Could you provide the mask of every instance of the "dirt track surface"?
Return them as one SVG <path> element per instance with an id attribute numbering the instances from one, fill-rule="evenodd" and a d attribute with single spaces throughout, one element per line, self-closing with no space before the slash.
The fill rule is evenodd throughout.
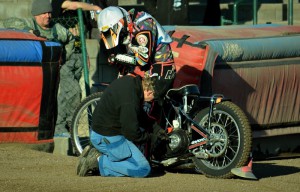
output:
<path id="1" fill-rule="evenodd" d="M 0 144 L 0 191 L 4 192 L 11 191 L 86 191 L 100 191 L 104 192 L 111 191 L 123 191 L 138 192 L 143 191 L 152 192 L 174 192 L 178 191 L 183 192 L 193 191 L 210 192 L 278 192 L 291 192 L 298 191 L 300 187 L 300 158 L 277 159 L 264 161 L 254 161 L 252 169 L 258 180 L 249 180 L 240 178 L 228 179 L 214 179 L 192 172 L 164 172 L 158 173 L 148 178 L 120 178 L 93 176 L 85 177 L 78 177 L 75 172 L 77 157 L 48 153 L 32 149 L 31 145 L 17 144 Z"/>

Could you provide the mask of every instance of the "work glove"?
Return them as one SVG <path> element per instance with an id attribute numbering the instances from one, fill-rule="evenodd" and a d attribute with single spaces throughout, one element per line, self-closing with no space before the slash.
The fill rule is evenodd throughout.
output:
<path id="1" fill-rule="evenodd" d="M 153 131 L 152 135 L 151 140 L 150 152 L 153 157 L 158 158 L 162 157 L 166 152 L 167 150 L 167 146 L 169 142 L 169 138 L 166 132 L 160 126 L 155 123 L 153 127 Z"/>
<path id="2" fill-rule="evenodd" d="M 166 130 L 163 130 L 156 122 L 153 126 L 153 137 L 154 139 L 162 141 L 162 140 L 167 141 L 169 140 L 169 136 L 168 135 L 165 131 Z"/>

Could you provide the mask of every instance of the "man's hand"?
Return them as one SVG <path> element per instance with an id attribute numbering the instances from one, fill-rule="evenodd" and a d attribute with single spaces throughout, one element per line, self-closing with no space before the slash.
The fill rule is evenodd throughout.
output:
<path id="1" fill-rule="evenodd" d="M 156 123 L 153 127 L 153 136 L 157 138 L 159 140 L 165 140 L 165 141 L 169 140 L 169 137 L 165 131 L 166 130 L 164 130 L 158 125 Z"/>
<path id="2" fill-rule="evenodd" d="M 166 147 L 166 146 L 169 142 L 169 137 L 165 131 L 156 123 L 153 126 L 153 132 L 151 136 L 151 151 L 156 153 L 159 152 L 159 153 L 165 151 Z M 158 152 L 157 150 L 158 148 Z"/>
<path id="3" fill-rule="evenodd" d="M 169 136 L 167 134 L 164 130 L 160 129 L 157 134 L 158 139 L 163 140 L 169 141 L 167 140 L 169 140 Z"/>
<path id="4" fill-rule="evenodd" d="M 78 24 L 75 24 L 77 25 L 73 28 L 69 28 L 68 30 L 74 35 L 72 36 L 79 37 L 80 33 L 79 35 L 79 31 Z"/>

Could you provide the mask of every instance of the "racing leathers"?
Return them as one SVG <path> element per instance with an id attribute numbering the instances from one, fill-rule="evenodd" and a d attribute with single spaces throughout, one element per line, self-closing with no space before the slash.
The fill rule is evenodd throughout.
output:
<path id="1" fill-rule="evenodd" d="M 173 81 L 175 77 L 175 66 L 172 52 L 170 44 L 172 40 L 168 34 L 164 30 L 160 24 L 149 14 L 145 12 L 138 12 L 133 21 L 132 31 L 129 34 L 128 39 L 124 39 L 123 43 L 126 47 L 127 54 L 133 56 L 136 61 L 136 66 L 134 70 L 134 73 L 141 76 L 148 75 L 157 78 L 155 86 L 155 98 L 158 99 L 164 96 L 164 95 L 169 88 L 171 88 Z M 124 69 L 119 66 L 121 73 Z M 131 13 L 132 18 L 134 14 L 135 13 Z"/>

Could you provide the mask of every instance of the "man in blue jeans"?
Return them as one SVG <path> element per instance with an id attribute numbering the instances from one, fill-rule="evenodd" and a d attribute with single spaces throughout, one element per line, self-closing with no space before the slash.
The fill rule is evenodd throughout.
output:
<path id="1" fill-rule="evenodd" d="M 101 176 L 115 176 L 144 177 L 148 176 L 151 170 L 150 164 L 144 155 L 135 144 L 142 144 L 148 141 L 153 137 L 157 137 L 161 139 L 167 139 L 167 135 L 164 130 L 160 128 L 157 124 L 154 124 L 152 133 L 144 132 L 140 128 L 145 110 L 144 112 L 142 103 L 152 101 L 154 97 L 153 83 L 153 78 L 136 76 L 126 75 L 112 82 L 104 92 L 94 111 L 92 121 L 92 129 L 90 139 L 93 146 L 86 147 L 81 154 L 77 168 L 77 175 L 81 176 L 85 176 L 91 171 L 95 171 L 99 170 Z"/>

